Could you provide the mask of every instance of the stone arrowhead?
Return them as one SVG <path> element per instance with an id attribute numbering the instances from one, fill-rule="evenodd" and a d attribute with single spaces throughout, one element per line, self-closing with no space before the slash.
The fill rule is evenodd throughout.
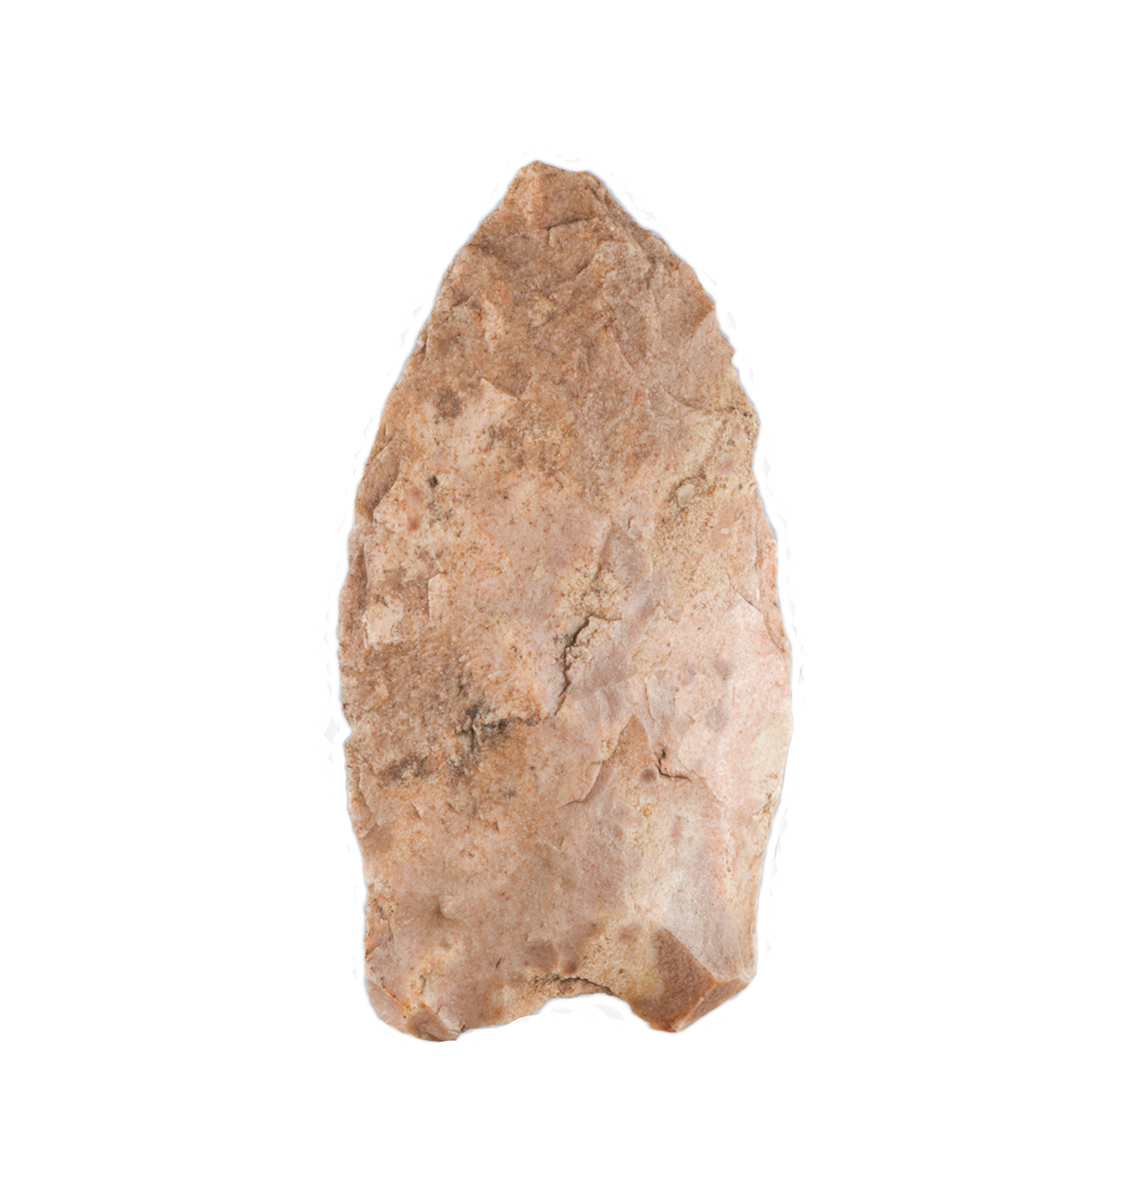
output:
<path id="1" fill-rule="evenodd" d="M 631 219 L 594 176 L 531 163 L 449 266 L 432 312 L 387 403 L 358 493 L 339 629 L 350 812 L 362 852 L 367 885 L 366 977 L 372 1003 L 383 1020 L 418 1037 L 441 1040 L 531 1013 L 551 998 L 600 991 L 619 996 L 655 1028 L 678 1031 L 744 987 L 754 974 L 756 905 L 763 855 L 790 737 L 789 654 L 775 593 L 775 543 L 751 475 L 758 420 L 741 388 L 711 302 L 689 267 Z"/>

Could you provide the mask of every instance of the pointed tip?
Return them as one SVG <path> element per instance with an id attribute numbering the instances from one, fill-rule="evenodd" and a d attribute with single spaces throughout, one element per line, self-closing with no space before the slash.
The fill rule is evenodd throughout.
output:
<path id="1" fill-rule="evenodd" d="M 516 173 L 516 177 L 534 174 L 551 174 L 555 173 L 572 174 L 582 174 L 582 172 L 577 172 L 547 163 L 542 160 L 533 160 L 524 166 Z"/>
<path id="2" fill-rule="evenodd" d="M 589 172 L 572 170 L 534 160 L 518 170 L 508 190 L 502 206 L 516 212 L 532 227 L 547 228 L 560 223 L 597 216 L 603 212 L 608 202 L 608 196 L 600 180 Z"/>
<path id="3" fill-rule="evenodd" d="M 600 183 L 590 172 L 562 167 L 547 163 L 541 160 L 532 160 L 517 171 L 511 184 L 512 189 L 521 183 L 528 184 L 536 181 L 544 186 L 556 186 L 590 188 Z"/>

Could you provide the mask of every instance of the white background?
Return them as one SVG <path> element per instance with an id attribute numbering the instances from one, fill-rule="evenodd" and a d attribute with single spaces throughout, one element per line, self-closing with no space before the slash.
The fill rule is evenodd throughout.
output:
<path id="1" fill-rule="evenodd" d="M 1128 9 L 1121 3 L 841 3 L 637 5 L 10 2 L 0 18 L 0 483 L 3 518 L 2 1128 L 0 1190 L 14 1197 L 741 1195 L 750 1197 L 1117 1196 L 1128 1195 L 1128 704 L 1127 469 L 1131 292 Z M 782 546 L 782 588 L 801 674 L 775 861 L 763 892 L 761 969 L 750 989 L 681 1035 L 654 1034 L 612 1000 L 558 1003 L 537 1017 L 441 1045 L 417 1043 L 380 1025 L 361 989 L 361 870 L 346 816 L 331 612 L 342 580 L 349 501 L 382 404 L 449 259 L 531 158 L 591 170 L 693 265 L 715 297 L 764 428 L 757 470 Z"/>

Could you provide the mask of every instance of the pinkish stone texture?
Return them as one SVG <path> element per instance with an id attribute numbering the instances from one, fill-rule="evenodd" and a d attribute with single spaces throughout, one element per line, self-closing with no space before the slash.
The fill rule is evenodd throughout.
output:
<path id="1" fill-rule="evenodd" d="M 746 986 L 755 971 L 755 913 L 764 851 L 790 735 L 789 654 L 775 593 L 775 543 L 751 475 L 758 420 L 738 381 L 711 302 L 689 267 L 627 215 L 596 178 L 535 163 L 524 168 L 446 273 L 434 308 L 390 397 L 359 489 L 340 613 L 340 650 L 351 816 L 361 845 L 367 884 L 366 978 L 373 1005 L 384 1021 L 422 1038 L 441 1039 L 531 1013 L 552 997 L 602 991 L 621 997 L 657 1029 L 679 1030 Z"/>

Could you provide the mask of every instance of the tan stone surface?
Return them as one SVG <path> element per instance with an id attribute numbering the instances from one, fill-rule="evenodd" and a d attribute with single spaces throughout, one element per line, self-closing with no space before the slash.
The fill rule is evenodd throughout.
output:
<path id="1" fill-rule="evenodd" d="M 422 1038 L 441 1039 L 531 1013 L 551 997 L 606 990 L 658 1029 L 679 1030 L 745 986 L 755 968 L 754 921 L 763 854 L 789 739 L 789 654 L 775 594 L 775 545 L 751 476 L 757 418 L 739 383 L 713 307 L 691 269 L 626 214 L 596 178 L 535 163 L 526 166 L 445 274 L 434 309 L 389 400 L 359 489 L 340 613 L 340 652 L 351 816 L 361 845 L 367 884 L 366 976 L 372 1004 L 384 1021 Z"/>

